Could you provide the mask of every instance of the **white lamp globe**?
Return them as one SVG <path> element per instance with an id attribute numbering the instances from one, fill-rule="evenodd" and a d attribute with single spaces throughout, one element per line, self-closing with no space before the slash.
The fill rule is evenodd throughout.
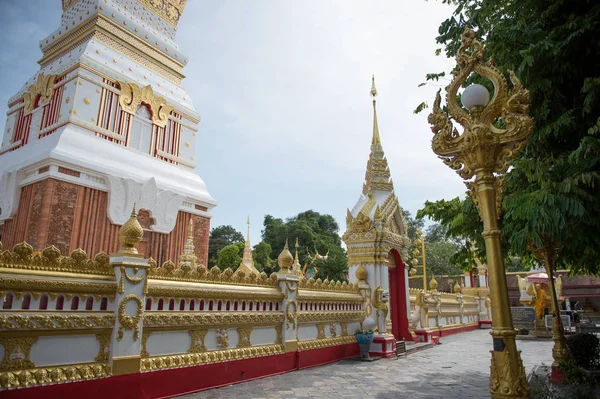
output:
<path id="1" fill-rule="evenodd" d="M 488 90 L 483 86 L 479 84 L 472 84 L 465 89 L 462 94 L 461 99 L 463 106 L 469 110 L 476 106 L 484 107 L 488 104 L 490 97 Z"/>

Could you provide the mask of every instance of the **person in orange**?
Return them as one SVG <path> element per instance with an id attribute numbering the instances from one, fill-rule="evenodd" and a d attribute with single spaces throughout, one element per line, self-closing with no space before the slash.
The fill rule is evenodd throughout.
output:
<path id="1" fill-rule="evenodd" d="M 543 318 L 544 314 L 544 309 L 546 305 L 549 301 L 549 299 L 545 291 L 539 283 L 535 283 L 535 295 L 536 297 L 535 301 L 536 317 L 539 321 Z"/>

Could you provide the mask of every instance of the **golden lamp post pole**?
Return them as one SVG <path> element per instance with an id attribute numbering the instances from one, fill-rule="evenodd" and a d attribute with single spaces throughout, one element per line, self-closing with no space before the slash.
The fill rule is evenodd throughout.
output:
<path id="1" fill-rule="evenodd" d="M 427 290 L 426 269 L 426 259 L 424 242 L 424 238 L 421 230 L 417 230 L 417 237 L 414 242 L 413 254 L 413 258 L 411 261 L 412 267 L 409 271 L 410 277 L 408 278 L 417 278 L 422 277 L 423 281 L 423 290 L 426 291 Z M 416 275 L 417 271 L 417 267 L 422 267 L 423 270 L 422 275 Z M 417 258 L 420 254 L 422 257 L 422 265 L 418 266 L 420 260 Z M 419 251 L 418 246 L 421 246 Z"/>
<path id="2" fill-rule="evenodd" d="M 533 120 L 528 114 L 530 100 L 529 93 L 512 71 L 509 71 L 513 88 L 509 91 L 505 76 L 489 61 L 485 60 L 485 50 L 471 29 L 467 28 L 463 34 L 457 57 L 458 68 L 454 73 L 453 79 L 447 88 L 447 113 L 440 108 L 441 97 L 438 91 L 432 112 L 428 118 L 433 130 L 432 150 L 464 179 L 483 221 L 483 230 L 488 266 L 492 316 L 492 330 L 493 346 L 490 371 L 490 393 L 492 398 L 529 398 L 529 388 L 519 351 L 517 351 L 505 275 L 498 222 L 505 173 L 516 155 L 525 145 L 533 132 Z M 473 72 L 490 80 L 494 88 L 494 95 L 490 101 L 487 89 L 481 85 L 471 85 L 464 90 L 461 97 L 463 108 L 457 102 L 458 89 Z M 462 126 L 464 130 L 462 134 L 457 131 L 450 118 Z"/>

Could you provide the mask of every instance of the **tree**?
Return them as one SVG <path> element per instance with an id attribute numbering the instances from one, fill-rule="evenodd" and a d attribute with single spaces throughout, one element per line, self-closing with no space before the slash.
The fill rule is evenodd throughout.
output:
<path id="1" fill-rule="evenodd" d="M 228 268 L 230 268 L 235 271 L 240 264 L 242 259 L 245 245 L 243 242 L 238 242 L 226 246 L 219 251 L 217 257 L 216 266 L 223 271 Z"/>
<path id="2" fill-rule="evenodd" d="M 529 250 L 550 247 L 561 252 L 555 264 L 570 268 L 575 273 L 600 274 L 600 195 L 598 185 L 600 177 L 600 115 L 598 103 L 600 98 L 599 60 L 597 56 L 600 49 L 600 4 L 591 0 L 546 2 L 535 0 L 461 1 L 446 1 L 456 6 L 453 15 L 440 25 L 437 42 L 441 44 L 446 55 L 454 56 L 460 44 L 460 36 L 467 24 L 476 29 L 480 37 L 484 37 L 487 53 L 501 71 L 514 70 L 531 94 L 532 103 L 529 111 L 536 121 L 533 137 L 513 164 L 514 168 L 507 174 L 503 207 L 502 231 L 515 254 L 525 255 Z M 441 74 L 428 74 L 427 80 L 438 80 Z"/>
<path id="3" fill-rule="evenodd" d="M 253 254 L 253 258 L 255 266 L 258 271 L 262 272 L 264 271 L 268 276 L 274 272 L 278 270 L 277 265 L 275 261 L 271 257 L 272 251 L 272 247 L 266 242 L 262 241 L 254 246 Z"/>
<path id="4" fill-rule="evenodd" d="M 458 245 L 452 242 L 446 242 L 442 241 L 442 242 L 425 243 L 427 274 L 429 275 L 433 274 L 438 276 L 443 275 L 455 276 L 456 275 L 462 275 L 463 271 L 460 266 L 455 265 L 452 260 L 452 258 L 458 249 Z"/>
<path id="5" fill-rule="evenodd" d="M 217 262 L 218 253 L 224 248 L 229 245 L 240 242 L 245 242 L 244 237 L 240 232 L 230 225 L 224 225 L 213 228 L 211 231 L 209 239 L 208 262 L 208 268 L 215 266 Z"/>
<path id="6" fill-rule="evenodd" d="M 300 264 L 304 265 L 318 254 L 322 256 L 327 255 L 327 260 L 317 260 L 315 264 L 319 272 L 317 277 L 345 281 L 347 272 L 347 258 L 345 250 L 341 247 L 341 238 L 338 233 L 340 227 L 331 215 L 323 214 L 309 210 L 284 220 L 269 215 L 265 215 L 262 238 L 265 243 L 269 244 L 274 252 L 273 256 L 275 259 L 283 248 L 287 238 L 289 243 L 290 250 L 293 254 L 295 250 L 294 244 L 297 237 L 299 244 L 298 252 Z"/>
<path id="7" fill-rule="evenodd" d="M 438 223 L 430 224 L 426 229 L 424 237 L 427 242 L 431 243 L 444 242 L 447 240 L 446 235 L 447 231 L 447 227 Z"/>
<path id="8" fill-rule="evenodd" d="M 441 200 L 434 202 L 426 201 L 423 208 L 417 212 L 417 218 L 421 218 L 428 217 L 438 223 L 445 232 L 445 239 L 454 241 L 457 245 L 454 254 L 450 257 L 450 262 L 463 270 L 469 270 L 476 266 L 475 257 L 479 258 L 485 264 L 485 243 L 481 235 L 483 228 L 478 212 L 471 198 L 468 196 L 463 200 L 457 197 L 449 201 Z"/>
<path id="9" fill-rule="evenodd" d="M 410 211 L 401 208 L 402 215 L 403 215 L 407 225 L 407 234 L 409 238 L 413 241 L 417 238 L 417 230 L 423 230 L 424 224 L 424 220 L 417 217 L 416 219 L 412 217 Z"/>

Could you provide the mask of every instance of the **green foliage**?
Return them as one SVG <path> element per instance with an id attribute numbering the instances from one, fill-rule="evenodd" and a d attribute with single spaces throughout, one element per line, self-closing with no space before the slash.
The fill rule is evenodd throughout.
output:
<path id="1" fill-rule="evenodd" d="M 208 261 L 208 268 L 215 266 L 217 262 L 218 253 L 227 246 L 239 242 L 244 242 L 245 240 L 243 235 L 230 225 L 224 225 L 213 228 L 211 231 L 209 240 Z"/>
<path id="2" fill-rule="evenodd" d="M 243 255 L 243 251 L 245 246 L 243 242 L 238 242 L 227 246 L 221 249 L 218 253 L 216 264 L 223 272 L 226 268 L 230 268 L 235 271 L 240 264 Z"/>
<path id="3" fill-rule="evenodd" d="M 277 271 L 278 267 L 275 260 L 271 258 L 272 252 L 272 246 L 262 240 L 261 242 L 254 246 L 253 253 L 253 259 L 256 269 L 261 272 L 264 271 L 268 275 L 276 271 Z"/>
<path id="4" fill-rule="evenodd" d="M 432 273 L 437 276 L 446 275 L 451 276 L 462 275 L 463 272 L 460 266 L 453 263 L 452 259 L 458 249 L 458 245 L 452 242 L 435 242 L 431 243 L 427 242 L 425 243 L 427 275 L 431 275 Z"/>
<path id="5" fill-rule="evenodd" d="M 418 238 L 417 231 L 419 230 L 423 231 L 424 224 L 424 220 L 417 217 L 416 219 L 412 217 L 410 211 L 401 208 L 401 212 L 406 222 L 407 228 L 407 234 L 409 238 L 413 241 Z"/>
<path id="6" fill-rule="evenodd" d="M 457 244 L 456 250 L 449 262 L 462 270 L 469 270 L 477 266 L 475 259 L 475 255 L 479 258 L 481 262 L 485 263 L 485 247 L 483 239 L 481 235 L 483 227 L 477 210 L 471 198 L 468 196 L 463 200 L 457 197 L 449 201 L 441 200 L 434 202 L 426 201 L 423 208 L 417 212 L 417 218 L 421 219 L 427 217 L 438 223 L 446 231 L 445 234 L 446 239 L 451 240 Z"/>
<path id="7" fill-rule="evenodd" d="M 430 224 L 426 229 L 424 237 L 427 242 L 431 243 L 446 242 L 447 227 L 439 223 Z"/>
<path id="8" fill-rule="evenodd" d="M 347 281 L 347 256 L 341 245 L 341 238 L 338 234 L 339 228 L 334 218 L 330 215 L 323 215 L 312 210 L 308 210 L 285 220 L 265 214 L 262 236 L 263 241 L 271 246 L 274 253 L 272 258 L 276 258 L 285 245 L 285 241 L 289 238 L 289 245 L 291 253 L 295 252 L 294 244 L 297 237 L 299 244 L 298 252 L 300 264 L 304 265 L 310 261 L 309 254 L 314 258 L 316 250 L 321 255 L 328 255 L 327 260 L 316 260 L 314 264 L 318 270 L 317 278 Z"/>
<path id="9" fill-rule="evenodd" d="M 600 341 L 594 334 L 586 333 L 579 333 L 567 337 L 567 344 L 571 353 L 572 359 L 576 365 L 585 369 L 595 369 L 600 367 Z"/>
<path id="10" fill-rule="evenodd" d="M 452 16 L 440 24 L 437 43 L 441 44 L 446 56 L 454 57 L 460 44 L 460 36 L 468 24 L 485 40 L 487 54 L 501 71 L 514 70 L 531 94 L 532 103 L 529 111 L 536 123 L 533 137 L 514 163 L 514 167 L 507 175 L 503 208 L 502 232 L 507 241 L 505 247 L 520 255 L 526 255 L 529 241 L 539 246 L 544 238 L 548 238 L 562 248 L 557 266 L 568 267 L 575 273 L 599 274 L 600 270 L 600 196 L 599 188 L 600 174 L 600 106 L 600 80 L 598 76 L 600 43 L 600 2 L 589 0 L 572 1 L 562 0 L 550 2 L 535 0 L 470 0 L 458 1 L 448 0 L 455 8 Z M 474 74 L 469 80 L 490 85 Z M 436 81 L 436 74 L 427 74 L 427 81 Z"/>

